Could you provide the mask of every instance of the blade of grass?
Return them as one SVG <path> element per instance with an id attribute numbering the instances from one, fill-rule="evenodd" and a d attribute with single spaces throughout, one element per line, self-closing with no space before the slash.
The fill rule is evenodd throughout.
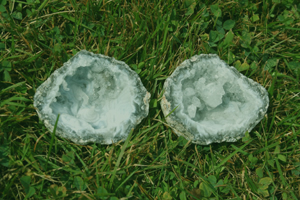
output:
<path id="1" fill-rule="evenodd" d="M 109 183 L 109 187 L 110 191 L 112 188 L 112 186 L 114 179 L 116 175 L 117 168 L 119 167 L 121 159 L 123 156 L 126 148 L 128 144 L 132 134 L 133 133 L 133 129 L 132 129 L 125 142 L 124 145 L 123 145 L 120 153 L 118 159 L 114 168 L 114 171 Z"/>
<path id="2" fill-rule="evenodd" d="M 177 106 L 166 116 L 165 115 L 165 119 L 170 115 L 177 109 L 179 105 Z"/>
<path id="3" fill-rule="evenodd" d="M 23 85 L 24 83 L 25 85 L 25 81 L 21 82 L 20 82 L 6 88 L 0 91 L 0 95 L 1 94 L 12 89 Z"/>
<path id="4" fill-rule="evenodd" d="M 217 191 L 211 184 L 206 177 L 205 177 L 199 173 L 198 174 L 195 170 L 194 173 L 198 175 L 202 180 L 204 182 L 208 185 L 214 194 L 220 198 L 223 199 L 217 192 Z M 176 159 L 176 160 L 185 164 L 191 167 L 192 167 L 193 170 L 198 168 L 194 165 L 190 163 L 180 159 Z M 206 175 L 208 175 L 207 173 Z"/>
<path id="5" fill-rule="evenodd" d="M 6 184 L 6 186 L 2 193 L 2 197 L 5 197 L 5 195 L 9 189 L 10 189 L 16 178 L 20 177 L 18 175 L 20 174 L 15 174 L 13 178 L 10 180 L 9 184 Z"/>
<path id="6" fill-rule="evenodd" d="M 138 171 L 138 169 L 134 171 L 129 175 L 127 177 L 116 189 L 115 191 L 119 191 L 117 190 L 122 187 L 134 174 Z"/>
<path id="7" fill-rule="evenodd" d="M 49 0 L 45 0 L 40 6 L 37 10 L 39 12 L 40 11 L 48 4 Z"/>
<path id="8" fill-rule="evenodd" d="M 284 178 L 282 170 L 280 166 L 280 164 L 278 160 L 278 158 L 275 159 L 275 160 L 278 172 L 283 185 L 286 187 L 288 187 L 290 189 L 290 193 L 294 199 L 295 200 L 297 200 L 298 199 L 290 187 L 286 182 L 285 178 Z"/>
<path id="9" fill-rule="evenodd" d="M 236 150 L 228 156 L 223 160 L 222 160 L 220 164 L 212 169 L 208 174 L 210 174 L 214 171 L 219 168 L 223 165 L 231 158 L 236 154 L 242 150 L 243 149 L 254 140 L 252 139 L 250 140 L 245 144 Z"/>
<path id="10" fill-rule="evenodd" d="M 56 130 L 60 114 L 58 114 L 55 124 L 52 135 L 51 136 L 51 140 L 49 149 L 47 157 L 47 160 L 45 168 L 45 172 L 46 172 L 48 167 L 49 157 L 51 152 L 55 137 Z M 40 195 L 43 189 L 44 184 L 44 180 L 46 179 L 43 179 L 40 191 L 39 190 L 39 195 Z"/>

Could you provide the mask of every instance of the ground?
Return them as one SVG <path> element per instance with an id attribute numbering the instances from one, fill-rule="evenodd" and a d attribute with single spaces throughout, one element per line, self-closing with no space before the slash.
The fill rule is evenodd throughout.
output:
<path id="1" fill-rule="evenodd" d="M 299 63 L 300 5 L 298 1 L 288 0 L 233 0 L 209 1 L 183 0 L 179 1 L 165 0 L 122 0 L 109 1 L 105 0 L 43 0 L 0 0 L 0 182 L 0 199 L 189 199 L 300 199 L 299 112 L 300 108 L 299 87 L 300 64 Z M 82 49 L 110 56 L 125 62 L 138 73 L 144 85 L 151 94 L 149 115 L 130 135 L 126 141 L 110 145 L 89 144 L 81 146 L 59 137 L 48 131 L 38 117 L 33 104 L 33 97 L 37 88 L 57 69 L 70 58 Z M 244 138 L 234 143 L 223 143 L 204 146 L 194 144 L 175 134 L 166 123 L 160 107 L 164 80 L 186 59 L 198 54 L 216 54 L 230 65 L 235 67 L 243 74 L 264 86 L 269 93 L 270 105 L 264 118 L 250 133 L 246 133 Z"/>

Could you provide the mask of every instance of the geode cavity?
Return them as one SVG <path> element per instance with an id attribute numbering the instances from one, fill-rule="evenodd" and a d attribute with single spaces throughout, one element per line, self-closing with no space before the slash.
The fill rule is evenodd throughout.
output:
<path id="1" fill-rule="evenodd" d="M 86 144 L 90 142 L 94 142 L 104 144 L 110 144 L 126 139 L 130 131 L 148 115 L 150 94 L 146 90 L 137 74 L 128 67 L 125 63 L 100 54 L 94 54 L 83 49 L 57 70 L 38 88 L 34 97 L 34 105 L 40 118 L 52 133 L 58 114 L 60 115 L 56 132 L 57 135 L 71 140 L 78 144 Z"/>
<path id="2" fill-rule="evenodd" d="M 201 54 L 193 57 L 183 62 L 165 82 L 164 87 L 165 92 L 161 102 L 163 112 L 166 117 L 166 121 L 178 136 L 183 136 L 194 143 L 205 145 L 217 142 L 233 142 L 244 136 L 246 131 L 250 132 L 259 122 L 264 116 L 267 110 L 269 101 L 268 94 L 264 87 L 238 72 L 234 67 L 229 66 L 216 55 L 210 54 Z"/>

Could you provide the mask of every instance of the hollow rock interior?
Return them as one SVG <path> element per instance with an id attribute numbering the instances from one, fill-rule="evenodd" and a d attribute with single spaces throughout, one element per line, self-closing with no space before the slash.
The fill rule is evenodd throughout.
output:
<path id="1" fill-rule="evenodd" d="M 232 141 L 244 134 L 248 130 L 249 132 L 262 117 L 262 110 L 266 111 L 268 104 L 268 100 L 267 93 L 264 88 L 257 83 L 240 74 L 238 71 L 228 66 L 216 56 L 210 55 L 205 55 L 198 57 L 187 61 L 175 70 L 172 76 L 167 79 L 165 86 L 166 93 L 165 94 L 166 101 L 171 105 L 170 109 L 163 109 L 166 116 L 170 110 L 176 109 L 170 116 L 168 121 L 172 124 L 179 123 L 183 125 L 187 132 L 191 134 L 194 138 L 188 138 L 200 143 L 209 144 L 207 143 L 222 141 Z M 166 102 L 162 102 L 163 107 Z M 176 124 L 173 128 L 177 129 Z"/>
<path id="2" fill-rule="evenodd" d="M 70 139 L 80 144 L 84 144 L 88 142 L 97 142 L 107 144 L 126 138 L 131 129 L 145 117 L 148 113 L 148 101 L 150 97 L 136 73 L 131 70 L 125 63 L 117 61 L 107 57 L 98 57 L 85 51 L 76 56 L 63 68 L 57 71 L 38 91 L 36 97 L 36 106 L 41 117 L 47 120 L 52 126 L 57 115 L 60 114 L 59 127 L 61 130 L 59 135 Z M 47 96 L 42 98 L 41 93 Z"/>

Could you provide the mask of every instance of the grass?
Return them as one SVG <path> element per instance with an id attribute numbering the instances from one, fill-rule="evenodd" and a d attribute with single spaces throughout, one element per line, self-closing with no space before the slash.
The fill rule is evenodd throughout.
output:
<path id="1" fill-rule="evenodd" d="M 299 147 L 300 105 L 299 91 L 300 60 L 300 4 L 292 0 L 265 0 L 203 1 L 187 0 L 183 1 L 167 0 L 122 1 L 94 0 L 44 0 L 1 0 L 0 5 L 0 175 L 0 199 L 178 199 L 182 200 L 187 199 L 300 199 L 300 151 Z M 81 49 L 112 56 L 125 62 L 138 73 L 144 85 L 151 94 L 150 110 L 149 115 L 130 135 L 126 142 L 109 145 L 92 144 L 81 146 L 55 136 L 40 122 L 33 106 L 33 96 L 37 87 L 48 78 L 50 74 Z M 270 105 L 264 119 L 249 133 L 243 139 L 233 143 L 225 143 L 203 146 L 194 144 L 174 134 L 166 124 L 160 106 L 164 81 L 183 60 L 200 53 L 206 54 L 210 53 L 217 54 L 229 64 L 236 67 L 240 72 L 264 86 L 269 91 Z"/>

